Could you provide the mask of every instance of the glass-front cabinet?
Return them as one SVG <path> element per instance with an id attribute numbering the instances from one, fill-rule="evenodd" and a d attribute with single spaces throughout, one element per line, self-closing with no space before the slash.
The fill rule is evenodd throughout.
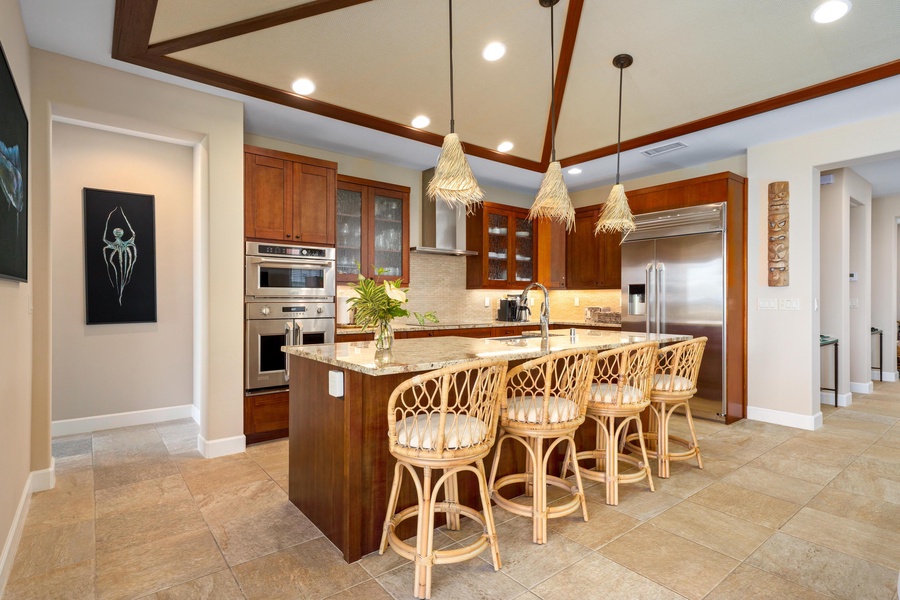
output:
<path id="1" fill-rule="evenodd" d="M 478 256 L 469 257 L 467 264 L 467 288 L 493 288 L 516 289 L 521 288 L 535 280 L 535 269 L 536 229 L 533 223 L 527 219 L 527 209 L 485 202 L 467 218 L 467 249 L 479 252 Z"/>
<path id="2" fill-rule="evenodd" d="M 402 186 L 347 176 L 338 175 L 337 180 L 336 242 L 337 282 L 355 282 L 361 271 L 364 276 L 379 280 L 400 278 L 407 284 L 409 279 L 409 188 Z"/>

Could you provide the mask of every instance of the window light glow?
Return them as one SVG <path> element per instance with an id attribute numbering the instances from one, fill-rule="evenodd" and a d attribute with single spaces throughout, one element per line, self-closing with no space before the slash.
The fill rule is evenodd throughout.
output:
<path id="1" fill-rule="evenodd" d="M 305 78 L 301 78 L 294 81 L 291 86 L 294 92 L 300 95 L 307 96 L 311 94 L 315 91 L 316 87 L 314 83 L 309 79 Z"/>

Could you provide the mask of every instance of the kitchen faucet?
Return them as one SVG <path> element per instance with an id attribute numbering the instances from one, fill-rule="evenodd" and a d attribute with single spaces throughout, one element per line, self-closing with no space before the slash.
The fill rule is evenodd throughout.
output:
<path id="1" fill-rule="evenodd" d="M 544 299 L 542 303 L 540 317 L 540 323 L 542 340 L 546 343 L 549 342 L 549 323 L 550 319 L 549 310 L 549 296 L 547 288 L 539 283 L 535 282 L 528 285 L 521 294 L 526 304 L 527 302 L 527 294 L 531 289 L 536 287 L 543 291 Z"/>

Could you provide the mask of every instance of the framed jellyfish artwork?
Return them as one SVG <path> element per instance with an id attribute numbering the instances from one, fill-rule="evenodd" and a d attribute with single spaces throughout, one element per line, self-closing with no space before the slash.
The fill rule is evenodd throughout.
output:
<path id="1" fill-rule="evenodd" d="M 27 282 L 28 266 L 28 196 L 27 192 L 28 174 L 28 120 L 2 46 L 0 46 L 0 278 Z"/>
<path id="2" fill-rule="evenodd" d="M 86 324 L 137 323 L 157 321 L 154 203 L 153 195 L 84 188 L 84 251 Z"/>

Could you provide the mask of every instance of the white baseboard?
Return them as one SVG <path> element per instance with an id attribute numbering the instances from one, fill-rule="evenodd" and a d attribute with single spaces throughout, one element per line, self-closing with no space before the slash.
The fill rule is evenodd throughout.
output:
<path id="1" fill-rule="evenodd" d="M 820 392 L 820 404 L 831 406 L 835 406 L 834 399 L 834 392 Z M 852 403 L 852 393 L 839 394 L 837 406 L 842 407 L 850 406 Z"/>
<path id="2" fill-rule="evenodd" d="M 186 418 L 193 418 L 193 404 L 176 406 L 80 418 L 56 421 L 52 421 L 52 436 L 54 437 L 84 433 L 101 430 L 160 422 L 168 421 Z"/>
<path id="3" fill-rule="evenodd" d="M 872 381 L 861 383 L 851 381 L 849 384 L 850 390 L 853 393 L 866 394 L 871 394 L 874 390 L 874 385 Z"/>
<path id="4" fill-rule="evenodd" d="M 246 437 L 242 435 L 212 440 L 206 440 L 202 435 L 198 435 L 198 451 L 206 458 L 215 458 L 227 455 L 241 453 L 246 450 Z"/>
<path id="5" fill-rule="evenodd" d="M 822 425 L 822 413 L 818 412 L 813 415 L 803 415 L 770 409 L 748 406 L 747 409 L 747 419 L 775 424 L 807 430 L 814 430 L 819 429 Z"/>
<path id="6" fill-rule="evenodd" d="M 49 490 L 55 488 L 55 458 L 51 457 L 51 464 L 49 468 L 37 471 L 33 471 L 31 474 L 31 493 Z"/>
<path id="7" fill-rule="evenodd" d="M 201 424 L 201 415 L 200 410 L 198 406 L 192 403 L 191 408 L 191 417 L 197 424 Z"/>
<path id="8" fill-rule="evenodd" d="M 897 381 L 898 375 L 896 371 L 885 371 L 882 375 L 881 381 L 888 382 L 892 382 Z M 878 371 L 872 371 L 872 377 L 873 381 L 878 379 Z"/>
<path id="9" fill-rule="evenodd" d="M 31 496 L 35 492 L 48 490 L 53 488 L 55 484 L 55 461 L 52 457 L 50 468 L 31 472 L 25 482 L 16 511 L 0 555 L 0 597 L 1 599 L 11 572 L 17 549 L 21 539 L 30 505 Z"/>

